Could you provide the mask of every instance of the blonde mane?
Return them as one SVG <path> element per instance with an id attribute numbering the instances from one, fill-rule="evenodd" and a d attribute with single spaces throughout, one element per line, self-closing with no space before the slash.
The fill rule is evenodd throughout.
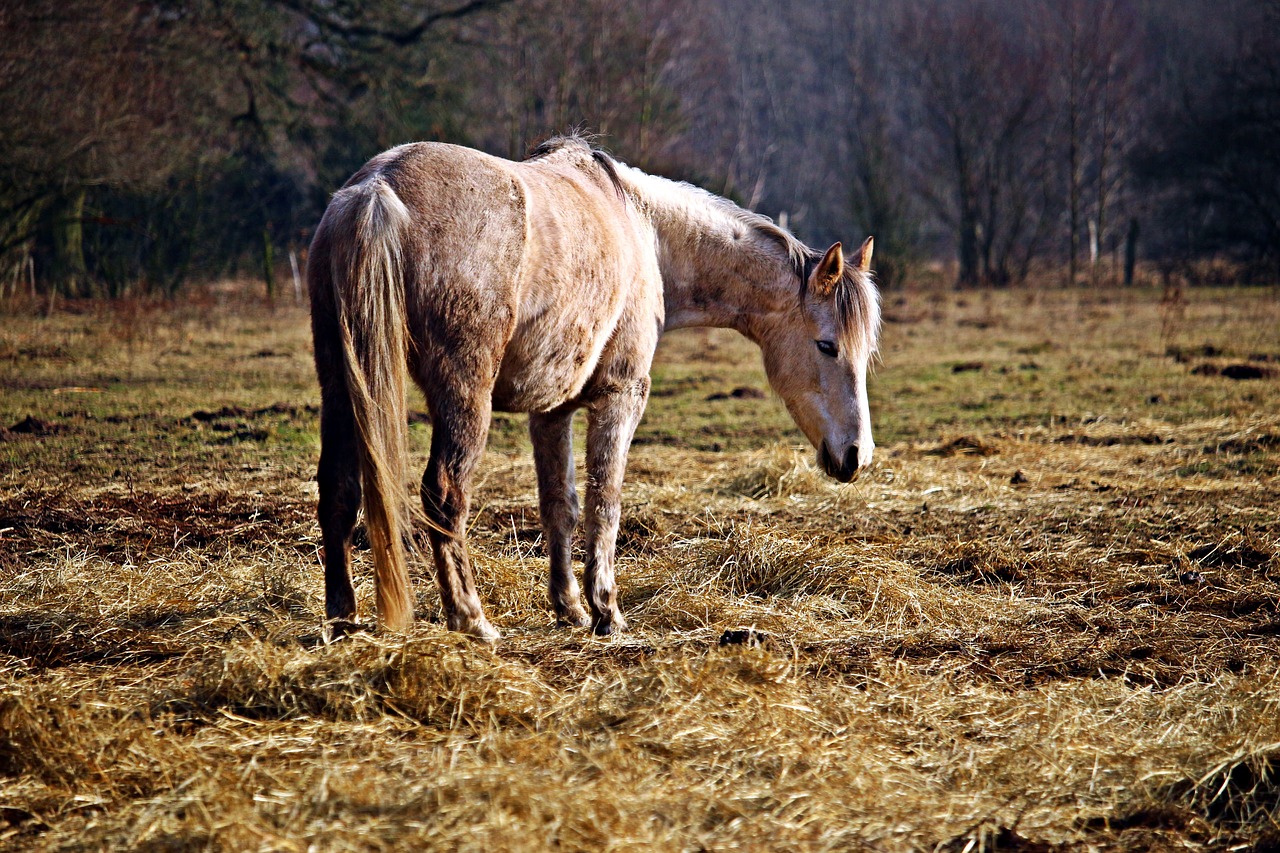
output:
<path id="1" fill-rule="evenodd" d="M 822 255 L 765 215 L 742 208 L 730 200 L 688 183 L 655 176 L 617 162 L 579 137 L 565 137 L 550 141 L 539 148 L 539 156 L 567 145 L 580 146 L 588 150 L 616 185 L 622 186 L 628 198 L 658 226 L 662 220 L 676 221 L 684 228 L 692 227 L 701 230 L 701 238 L 714 237 L 709 242 L 770 254 L 778 249 L 798 280 L 798 292 L 801 302 L 807 297 L 809 274 Z M 841 346 L 851 351 L 872 355 L 877 352 L 880 321 L 879 295 L 871 274 L 849 263 L 834 289 L 833 297 Z"/>

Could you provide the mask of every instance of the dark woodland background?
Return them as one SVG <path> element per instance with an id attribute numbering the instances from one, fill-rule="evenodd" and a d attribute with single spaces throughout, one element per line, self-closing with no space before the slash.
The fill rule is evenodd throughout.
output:
<path id="1" fill-rule="evenodd" d="M 549 134 L 575 129 L 598 133 L 605 149 L 648 171 L 689 180 L 781 220 L 815 246 L 876 234 L 878 273 L 888 289 L 926 276 L 958 286 L 1123 282 L 1133 271 L 1229 270 L 1230 281 L 1275 281 L 1280 260 L 1280 0 L 478 0 L 143 0 L 18 0 L 0 6 L 0 293 L 81 296 L 176 293 L 184 283 L 234 274 L 259 275 L 271 290 L 303 251 L 329 194 L 368 157 L 396 143 L 430 139 L 457 142 L 516 159 Z"/>

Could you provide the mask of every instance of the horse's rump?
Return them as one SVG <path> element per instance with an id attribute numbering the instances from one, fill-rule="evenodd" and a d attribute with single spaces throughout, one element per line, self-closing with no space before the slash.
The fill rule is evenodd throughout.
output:
<path id="1" fill-rule="evenodd" d="M 513 163 L 452 145 L 425 143 L 398 147 L 374 159 L 352 178 L 348 188 L 379 178 L 394 190 L 410 214 L 404 247 L 405 304 L 414 376 L 430 399 L 431 388 L 479 375 L 493 376 L 492 401 L 496 409 L 515 411 L 548 411 L 578 396 L 583 390 L 638 287 L 659 291 L 652 231 L 631 211 L 610 170 L 584 145 L 570 143 L 522 163 Z"/>
<path id="2" fill-rule="evenodd" d="M 355 431 L 361 489 L 377 577 L 378 612 L 385 623 L 399 629 L 410 623 L 414 614 L 401 527 L 407 522 L 403 480 L 407 451 L 405 388 L 407 343 L 404 286 L 404 245 L 411 214 L 391 187 L 375 174 L 365 181 L 350 184 L 336 194 L 319 226 L 308 266 L 308 281 L 311 292 L 317 364 L 330 431 Z"/>

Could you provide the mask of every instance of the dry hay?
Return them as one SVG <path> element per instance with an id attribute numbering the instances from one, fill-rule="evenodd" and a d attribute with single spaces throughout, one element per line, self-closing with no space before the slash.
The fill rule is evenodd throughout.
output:
<path id="1" fill-rule="evenodd" d="M 314 416 L 303 316 L 285 309 L 269 324 L 233 311 L 217 322 L 156 313 L 157 340 L 114 344 L 77 316 L 12 321 L 0 335 L 0 424 L 31 417 L 57 427 L 0 444 L 10 464 L 0 474 L 0 849 L 914 850 L 1259 849 L 1280 845 L 1280 652 L 1280 429 L 1275 384 L 1191 377 L 1160 340 L 1124 340 L 1133 328 L 1156 329 L 1157 297 L 1126 294 L 1123 301 L 1053 293 L 992 295 L 975 317 L 942 299 L 908 326 L 890 325 L 875 391 L 880 445 L 876 467 L 850 487 L 822 478 L 775 403 L 743 402 L 715 389 L 763 385 L 748 347 L 727 336 L 674 337 L 659 356 L 655 396 L 629 471 L 619 549 L 622 604 L 634 630 L 607 642 L 551 626 L 533 475 L 519 423 L 497 422 L 471 531 L 482 595 L 505 639 L 490 647 L 445 632 L 425 568 L 417 574 L 419 624 L 405 637 L 358 634 L 325 646 L 313 494 Z M 1236 342 L 1249 353 L 1275 349 L 1275 308 L 1255 294 L 1232 292 L 1237 305 L 1187 308 L 1230 324 L 1192 338 Z M 1071 344 L 1044 346 L 1046 322 L 1076 311 L 1087 329 Z M 357 555 L 357 595 L 371 600 L 365 556 Z M 56 387 L 102 388 L 94 394 L 48 395 Z M 411 427 L 420 451 L 429 425 Z"/>

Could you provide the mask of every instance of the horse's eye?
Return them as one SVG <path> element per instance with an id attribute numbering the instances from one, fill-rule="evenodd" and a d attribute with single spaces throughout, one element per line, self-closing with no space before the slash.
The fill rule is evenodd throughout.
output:
<path id="1" fill-rule="evenodd" d="M 834 342 L 827 340 L 818 340 L 814 342 L 820 352 L 829 357 L 836 357 L 838 354 L 838 347 Z"/>

